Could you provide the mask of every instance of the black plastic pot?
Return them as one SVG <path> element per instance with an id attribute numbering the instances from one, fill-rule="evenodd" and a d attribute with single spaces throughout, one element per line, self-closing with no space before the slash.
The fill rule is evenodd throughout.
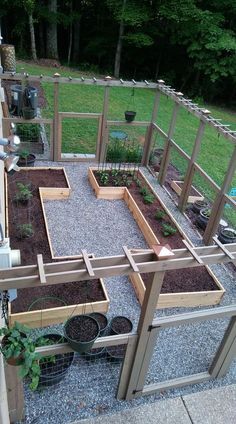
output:
<path id="1" fill-rule="evenodd" d="M 127 317 L 123 316 L 116 316 L 111 320 L 110 327 L 110 334 L 112 335 L 123 334 L 131 332 L 133 328 L 133 324 L 132 323 Z"/>
<path id="2" fill-rule="evenodd" d="M 203 201 L 198 200 L 196 201 L 192 204 L 192 209 L 194 212 L 199 214 L 201 209 L 203 209 L 209 207 L 209 205 L 207 201 L 201 200 Z"/>
<path id="3" fill-rule="evenodd" d="M 114 362 L 118 362 L 123 361 L 125 355 L 126 349 L 126 345 L 119 345 L 117 346 L 110 346 L 106 348 L 107 358 L 109 361 Z"/>
<path id="4" fill-rule="evenodd" d="M 93 361 L 94 360 L 99 359 L 105 356 L 106 349 L 104 348 L 106 347 L 102 347 L 100 348 L 95 348 L 88 351 L 84 354 L 85 359 L 89 361 Z"/>
<path id="5" fill-rule="evenodd" d="M 30 153 L 26 158 L 20 158 L 17 163 L 18 166 L 21 167 L 33 167 L 35 163 L 36 157 L 34 154 Z"/>
<path id="6" fill-rule="evenodd" d="M 103 336 L 106 331 L 108 327 L 108 320 L 105 314 L 97 312 L 92 312 L 94 313 L 88 314 L 92 317 L 98 322 L 100 328 L 100 332 L 99 336 Z"/>
<path id="7" fill-rule="evenodd" d="M 125 111 L 125 119 L 127 122 L 131 122 L 135 119 L 136 113 L 135 111 Z"/>
<path id="8" fill-rule="evenodd" d="M 80 353 L 84 353 L 92 349 L 94 343 L 100 333 L 100 328 L 98 322 L 92 317 L 88 315 L 76 315 L 68 320 L 65 324 L 64 329 L 65 336 L 69 344 L 73 350 Z M 78 330 L 78 335 L 74 336 L 76 333 L 77 329 L 84 329 L 84 334 L 83 332 L 82 336 Z M 86 330 L 90 325 L 90 334 L 86 338 Z"/>
<path id="9" fill-rule="evenodd" d="M 30 119 L 28 120 L 32 119 L 36 117 L 36 110 L 30 107 L 23 107 L 22 110 L 22 114 L 24 119 Z"/>
<path id="10" fill-rule="evenodd" d="M 42 359 L 39 363 L 41 371 L 38 387 L 48 386 L 52 386 L 59 383 L 66 375 L 72 363 L 74 356 L 74 352 L 70 352 L 64 354 L 52 355 L 53 361 L 48 360 L 43 362 Z M 61 343 L 65 343 L 66 341 L 65 337 L 55 333 L 56 334 L 46 334 L 42 336 L 52 341 L 52 344 Z M 36 342 L 37 344 L 37 339 Z"/>
<path id="11" fill-rule="evenodd" d="M 218 237 L 219 241 L 223 244 L 234 243 L 236 243 L 236 230 L 235 230 L 232 228 L 227 227 L 225 228 L 220 230 L 219 236 Z"/>
<path id="12" fill-rule="evenodd" d="M 208 208 L 203 208 L 205 209 L 201 209 L 198 217 L 197 218 L 196 222 L 199 227 L 203 229 L 205 229 L 209 220 L 209 216 L 206 216 L 205 213 L 210 209 Z"/>

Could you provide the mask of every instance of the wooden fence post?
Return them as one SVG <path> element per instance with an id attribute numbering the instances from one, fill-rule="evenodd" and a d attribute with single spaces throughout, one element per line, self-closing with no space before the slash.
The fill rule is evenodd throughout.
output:
<path id="1" fill-rule="evenodd" d="M 165 271 L 160 271 L 153 274 L 153 280 L 148 284 L 146 288 L 144 300 L 142 306 L 141 313 L 137 330 L 138 336 L 139 337 L 136 350 L 133 364 L 128 385 L 125 399 L 128 400 L 132 399 L 140 394 L 136 390 L 139 377 L 144 361 L 149 359 L 149 357 L 145 357 L 146 347 L 149 340 L 150 334 L 149 328 L 152 323 L 156 308 L 157 303 L 161 289 L 165 273 Z"/>
<path id="2" fill-rule="evenodd" d="M 12 423 L 20 421 L 24 419 L 25 413 L 24 398 L 23 383 L 22 379 L 18 376 L 19 367 L 15 366 L 11 366 L 5 363 L 5 371 L 7 391 L 8 404 L 10 421 Z"/>
<path id="3" fill-rule="evenodd" d="M 99 162 L 104 162 L 106 158 L 105 156 L 106 154 L 106 149 L 109 137 L 108 133 L 107 124 L 108 107 L 109 103 L 109 93 L 110 87 L 106 86 L 104 91 L 104 95 L 103 110 L 102 117 L 101 132 L 100 145 Z"/>
<path id="4" fill-rule="evenodd" d="M 180 105 L 179 103 L 175 103 L 170 124 L 168 134 L 168 138 L 167 138 L 164 150 L 160 168 L 158 178 L 160 184 L 163 185 L 165 181 L 168 167 L 170 159 L 171 148 L 171 144 L 170 141 L 173 135 L 175 127 L 177 116 L 177 115 Z"/>
<path id="5" fill-rule="evenodd" d="M 60 151 L 61 153 L 61 145 L 62 141 L 61 126 L 59 131 L 59 113 L 58 115 L 59 109 L 59 82 L 55 80 L 54 85 L 54 113 L 53 134 L 53 146 L 52 151 L 53 161 L 57 161 L 60 160 L 61 156 Z"/>
<path id="6" fill-rule="evenodd" d="M 225 196 L 224 196 L 227 192 L 229 188 L 236 169 L 236 146 L 235 146 L 228 168 L 224 181 L 218 193 L 211 209 L 211 214 L 204 234 L 203 239 L 205 244 L 208 245 L 212 242 L 212 238 L 215 234 L 218 227 L 224 209 L 225 203 Z"/>
<path id="7" fill-rule="evenodd" d="M 201 146 L 201 142 L 203 135 L 206 123 L 201 120 L 199 126 L 195 140 L 195 141 L 190 161 L 189 161 L 187 170 L 182 188 L 182 191 L 179 199 L 178 206 L 181 211 L 185 209 L 190 192 L 195 169 L 194 164 L 197 158 Z"/>
<path id="8" fill-rule="evenodd" d="M 149 162 L 150 154 L 151 150 L 151 146 L 153 130 L 153 123 L 155 123 L 157 117 L 158 109 L 160 104 L 160 100 L 161 94 L 159 90 L 160 89 L 157 89 L 155 97 L 154 102 L 151 120 L 150 124 L 149 124 L 145 139 L 144 147 L 143 150 L 143 154 L 141 163 L 143 166 L 147 166 Z"/>

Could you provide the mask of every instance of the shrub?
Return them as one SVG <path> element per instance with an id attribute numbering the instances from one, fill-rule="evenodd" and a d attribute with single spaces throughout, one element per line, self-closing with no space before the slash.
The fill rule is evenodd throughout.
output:
<path id="1" fill-rule="evenodd" d="M 23 224 L 19 224 L 17 227 L 18 235 L 17 233 L 18 238 L 23 239 L 23 238 L 27 238 L 31 237 L 34 233 L 33 228 L 31 223 L 25 223 Z"/>
<path id="2" fill-rule="evenodd" d="M 150 194 L 148 194 L 144 196 L 143 197 L 143 202 L 146 204 L 151 204 L 153 203 L 155 199 L 154 195 L 153 195 L 149 193 Z"/>
<path id="3" fill-rule="evenodd" d="M 21 202 L 26 202 L 32 197 L 32 193 L 29 187 L 31 186 L 28 184 L 26 184 L 26 185 L 20 182 L 17 182 L 16 185 L 18 190 L 15 196 L 14 200 Z"/>
<path id="4" fill-rule="evenodd" d="M 155 215 L 155 219 L 160 220 L 162 220 L 165 216 L 166 215 L 164 211 L 162 210 L 157 210 Z"/>
<path id="5" fill-rule="evenodd" d="M 26 142 L 38 142 L 40 138 L 40 125 L 38 124 L 17 124 L 16 127 L 16 133 L 21 139 L 21 141 Z"/>
<path id="6" fill-rule="evenodd" d="M 165 237 L 175 234 L 177 230 L 176 228 L 172 227 L 172 225 L 165 223 L 163 223 L 162 226 L 162 232 Z"/>
<path id="7" fill-rule="evenodd" d="M 139 191 L 141 195 L 146 196 L 149 194 L 149 190 L 145 187 L 141 187 Z"/>

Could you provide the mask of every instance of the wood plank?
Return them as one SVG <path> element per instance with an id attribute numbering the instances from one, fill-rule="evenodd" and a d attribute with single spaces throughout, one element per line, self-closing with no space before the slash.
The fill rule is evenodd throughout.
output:
<path id="1" fill-rule="evenodd" d="M 95 274 L 92 268 L 90 260 L 88 255 L 87 250 L 83 249 L 81 250 L 85 265 L 90 276 L 94 276 Z"/>
<path id="2" fill-rule="evenodd" d="M 215 242 L 221 249 L 231 260 L 235 261 L 236 259 L 229 251 L 224 245 L 225 244 L 222 244 L 218 238 L 219 237 L 214 236 L 213 239 Z"/>
<path id="3" fill-rule="evenodd" d="M 42 284 L 45 283 L 46 283 L 46 278 L 45 274 L 44 269 L 43 257 L 42 254 L 38 254 L 37 257 L 37 261 L 39 274 L 40 280 Z"/>
<path id="4" fill-rule="evenodd" d="M 138 267 L 133 258 L 131 253 L 127 247 L 128 246 L 123 246 L 123 249 L 132 268 L 134 272 L 139 272 L 139 271 Z"/>
<path id="5" fill-rule="evenodd" d="M 199 264 L 203 264 L 203 262 L 199 255 L 195 252 L 191 245 L 185 240 L 183 239 L 182 241 L 193 257 Z"/>
<path id="6" fill-rule="evenodd" d="M 199 194 L 193 195 L 189 195 L 187 201 L 189 203 L 193 203 L 197 200 L 204 200 L 204 196 L 193 186 L 190 186 Z M 178 195 L 179 196 L 181 195 L 182 189 L 178 184 L 183 182 L 181 181 L 172 180 L 171 183 L 171 187 Z"/>

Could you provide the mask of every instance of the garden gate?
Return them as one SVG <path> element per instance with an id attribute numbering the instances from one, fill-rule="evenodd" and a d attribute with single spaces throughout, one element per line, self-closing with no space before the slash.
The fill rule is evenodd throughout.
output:
<path id="1" fill-rule="evenodd" d="M 147 286 L 136 333 L 102 337 L 96 340 L 94 344 L 94 348 L 105 346 L 115 346 L 121 344 L 127 345 L 126 351 L 121 372 L 117 395 L 118 399 L 132 399 L 139 396 L 150 394 L 163 390 L 200 382 L 223 376 L 227 371 L 236 353 L 236 304 L 228 306 L 154 319 L 153 320 L 157 302 L 161 289 L 165 271 L 235 261 L 236 255 L 236 244 L 224 246 L 219 243 L 214 245 L 205 247 L 192 247 L 187 245 L 184 249 L 173 250 L 174 256 L 159 261 L 152 249 L 144 250 L 134 253 L 124 247 L 125 254 L 121 255 L 99 258 L 92 258 L 86 261 L 82 258 L 74 261 L 45 264 L 41 261 L 34 265 L 1 270 L 0 287 L 1 291 L 11 288 L 21 288 L 71 282 L 120 275 L 128 275 L 134 272 L 153 272 L 153 280 Z M 213 361 L 208 371 L 173 379 L 160 383 L 145 386 L 145 378 L 151 358 L 156 339 L 161 329 L 169 327 L 219 318 L 220 317 L 227 317 L 231 318 L 221 343 L 216 353 Z M 8 404 L 11 421 L 15 422 L 21 418 L 24 410 L 24 401 L 22 384 L 14 368 L 9 375 L 9 366 L 7 366 L 6 380 L 8 401 L 7 405 L 4 387 L 4 370 L 0 362 L 1 369 L 2 387 L 2 394 L 0 404 L 2 416 L 8 416 Z M 44 346 L 37 349 L 38 353 L 44 355 L 58 354 L 71 351 L 68 343 L 51 346 Z"/>

